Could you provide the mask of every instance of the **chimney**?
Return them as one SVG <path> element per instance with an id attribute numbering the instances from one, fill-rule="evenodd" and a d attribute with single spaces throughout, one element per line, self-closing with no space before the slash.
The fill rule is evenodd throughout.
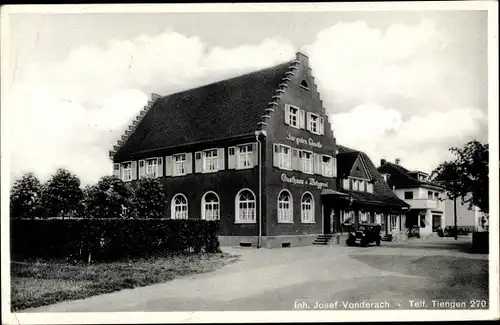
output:
<path id="1" fill-rule="evenodd" d="M 401 165 L 400 164 L 401 159 L 400 158 L 396 158 L 395 160 L 395 164 L 397 165 Z"/>
<path id="2" fill-rule="evenodd" d="M 380 163 L 381 166 L 385 164 L 386 163 L 386 159 L 382 159 L 381 158 Z"/>

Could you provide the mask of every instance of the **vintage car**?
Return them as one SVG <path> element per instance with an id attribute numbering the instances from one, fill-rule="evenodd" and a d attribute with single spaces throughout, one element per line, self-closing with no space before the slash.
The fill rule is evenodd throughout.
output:
<path id="1" fill-rule="evenodd" d="M 376 223 L 360 223 L 357 230 L 356 230 L 354 225 L 352 226 L 347 238 L 346 243 L 348 246 L 352 246 L 359 242 L 360 246 L 365 247 L 372 243 L 376 243 L 377 246 L 379 246 L 381 241 L 380 231 L 381 229 L 381 225 Z"/>

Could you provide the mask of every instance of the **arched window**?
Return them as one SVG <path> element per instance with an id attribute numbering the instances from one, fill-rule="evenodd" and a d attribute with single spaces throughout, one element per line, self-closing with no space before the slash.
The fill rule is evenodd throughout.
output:
<path id="1" fill-rule="evenodd" d="M 302 197 L 301 202 L 301 219 L 302 223 L 315 223 L 314 206 L 314 199 L 311 193 L 307 192 L 305 192 Z"/>
<path id="2" fill-rule="evenodd" d="M 219 220 L 220 218 L 220 203 L 219 198 L 215 192 L 206 192 L 202 199 L 202 219 L 207 220 Z"/>
<path id="3" fill-rule="evenodd" d="M 188 219 L 188 209 L 187 198 L 182 194 L 178 194 L 173 197 L 171 207 L 171 218 L 174 219 Z"/>
<path id="4" fill-rule="evenodd" d="M 302 80 L 300 85 L 301 85 L 302 88 L 309 89 L 308 84 L 305 80 Z"/>
<path id="5" fill-rule="evenodd" d="M 235 214 L 236 212 L 235 221 L 237 223 L 256 223 L 256 203 L 255 196 L 251 190 L 247 189 L 243 189 L 236 195 L 235 202 Z"/>
<path id="6" fill-rule="evenodd" d="M 293 204 L 292 197 L 289 191 L 285 190 L 282 190 L 278 195 L 278 222 L 281 223 L 292 223 L 293 221 Z"/>

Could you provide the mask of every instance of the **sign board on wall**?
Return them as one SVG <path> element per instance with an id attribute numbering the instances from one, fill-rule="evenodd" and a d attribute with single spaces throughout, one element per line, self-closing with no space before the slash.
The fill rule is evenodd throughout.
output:
<path id="1" fill-rule="evenodd" d="M 289 177 L 287 174 L 283 173 L 282 172 L 281 177 L 282 182 L 298 185 L 300 185 L 313 186 L 319 188 L 317 189 L 328 188 L 328 183 L 326 182 L 321 182 L 312 177 L 311 177 L 307 179 L 298 178 L 294 176 Z"/>
<path id="2" fill-rule="evenodd" d="M 294 142 L 298 145 L 299 144 L 303 144 L 308 145 L 312 147 L 318 148 L 322 148 L 323 145 L 318 141 L 314 141 L 314 140 L 310 138 L 306 139 L 301 137 L 297 137 L 292 135 L 288 132 L 286 132 L 286 137 L 285 139 L 289 141 Z"/>

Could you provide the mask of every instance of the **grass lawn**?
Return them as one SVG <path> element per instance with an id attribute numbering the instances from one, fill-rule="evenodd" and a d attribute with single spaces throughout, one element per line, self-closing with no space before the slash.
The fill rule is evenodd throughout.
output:
<path id="1" fill-rule="evenodd" d="M 35 260 L 11 261 L 11 303 L 13 312 L 28 308 L 51 304 L 67 300 L 81 299 L 100 294 L 169 281 L 177 277 L 198 273 L 203 273 L 212 271 L 236 260 L 234 256 L 223 253 L 218 254 L 174 255 L 167 257 L 146 258 L 115 262 L 98 263 L 92 264 L 78 263 L 74 264 L 63 260 Z"/>

